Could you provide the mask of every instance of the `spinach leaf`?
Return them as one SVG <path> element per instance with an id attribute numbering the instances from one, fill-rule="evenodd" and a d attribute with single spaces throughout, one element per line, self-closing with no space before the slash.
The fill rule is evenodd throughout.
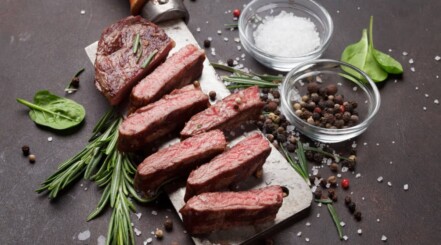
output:
<path id="1" fill-rule="evenodd" d="M 29 113 L 30 118 L 37 124 L 49 127 L 54 129 L 61 130 L 71 128 L 79 124 L 84 120 L 85 116 L 85 110 L 83 106 L 75 102 L 75 101 L 52 94 L 48 91 L 44 90 L 36 93 L 34 97 L 34 103 L 18 98 L 17 101 L 31 109 Z"/>
<path id="2" fill-rule="evenodd" d="M 354 44 L 350 45 L 343 51 L 342 55 L 341 60 L 345 62 L 353 65 L 359 68 L 365 72 L 370 78 L 376 82 L 384 81 L 387 77 L 387 73 L 378 65 L 374 57 L 372 52 L 373 48 L 372 44 L 369 44 L 368 39 L 367 30 L 363 28 L 362 36 L 361 40 Z M 343 70 L 360 79 L 363 79 L 356 71 L 350 68 L 346 67 L 342 67 Z"/>

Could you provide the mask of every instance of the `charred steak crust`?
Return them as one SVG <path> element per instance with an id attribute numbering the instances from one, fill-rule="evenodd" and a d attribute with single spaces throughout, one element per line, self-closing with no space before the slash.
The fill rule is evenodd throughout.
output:
<path id="1" fill-rule="evenodd" d="M 197 169 L 191 172 L 187 180 L 186 189 L 184 200 L 186 201 L 195 195 L 206 192 L 211 192 L 225 190 L 230 186 L 238 183 L 242 181 L 253 174 L 257 169 L 261 168 L 271 151 L 268 141 L 259 133 L 254 133 L 241 141 L 230 149 L 219 155 L 213 159 L 208 163 L 201 166 Z"/>
<path id="2" fill-rule="evenodd" d="M 225 150 L 227 143 L 222 131 L 218 130 L 214 130 L 187 139 L 183 141 L 162 149 L 146 158 L 137 168 L 137 171 L 135 177 L 135 187 L 139 190 L 148 195 L 154 194 L 161 185 L 166 181 L 174 177 L 188 175 L 188 173 L 199 165 L 208 161 Z"/>
<path id="3" fill-rule="evenodd" d="M 193 116 L 186 124 L 184 128 L 181 132 L 181 137 L 184 138 L 214 129 L 229 130 L 233 129 L 248 120 L 257 119 L 263 108 L 264 104 L 260 99 L 259 90 L 257 86 L 254 86 L 230 95 L 215 104 L 209 108 Z"/>
<path id="4" fill-rule="evenodd" d="M 147 145 L 184 125 L 185 122 L 193 115 L 205 109 L 209 105 L 208 96 L 191 84 L 183 88 L 175 90 L 156 102 L 140 108 L 126 118 L 119 127 L 118 149 L 123 152 L 140 150 Z"/>
<path id="5" fill-rule="evenodd" d="M 203 63 L 205 59 L 205 52 L 192 44 L 188 44 L 170 57 L 132 89 L 130 100 L 131 106 L 135 108 L 143 106 L 160 99 L 164 95 L 172 91 L 173 89 L 180 88 L 191 83 L 196 79 L 201 76 L 203 68 Z"/>
<path id="6" fill-rule="evenodd" d="M 132 87 L 156 67 L 165 60 L 170 50 L 174 47 L 175 43 L 161 28 L 139 16 L 129 16 L 106 28 L 103 32 L 99 41 L 95 63 L 95 85 L 108 100 L 111 105 L 118 105 L 130 92 Z M 139 61 L 137 55 L 133 53 L 133 44 L 137 34 L 140 34 L 140 40 L 141 44 L 139 48 L 143 51 Z M 154 58 L 147 67 L 143 68 L 141 66 L 143 62 L 154 50 L 158 51 Z"/>
<path id="7" fill-rule="evenodd" d="M 179 212 L 182 214 L 183 221 L 185 229 L 191 234 L 199 234 L 208 233 L 216 230 L 225 229 L 232 227 L 248 225 L 252 225 L 269 222 L 275 219 L 277 213 L 283 202 L 283 189 L 279 186 L 271 186 L 254 190 L 238 192 L 217 192 L 205 193 L 192 197 Z"/>

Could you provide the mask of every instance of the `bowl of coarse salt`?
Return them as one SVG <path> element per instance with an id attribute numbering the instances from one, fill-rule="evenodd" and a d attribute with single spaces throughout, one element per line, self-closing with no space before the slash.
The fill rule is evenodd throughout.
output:
<path id="1" fill-rule="evenodd" d="M 297 65 L 301 63 L 319 58 L 329 45 L 333 31 L 333 23 L 330 15 L 324 7 L 312 0 L 253 0 L 244 8 L 239 19 L 239 33 L 241 42 L 246 51 L 252 55 L 257 61 L 270 68 L 281 71 L 289 71 Z"/>

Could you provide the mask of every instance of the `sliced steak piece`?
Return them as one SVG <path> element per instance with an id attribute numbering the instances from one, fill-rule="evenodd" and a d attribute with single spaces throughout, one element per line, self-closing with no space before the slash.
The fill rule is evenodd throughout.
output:
<path id="1" fill-rule="evenodd" d="M 259 133 L 254 133 L 249 136 L 238 143 L 230 149 L 215 158 L 208 163 L 191 172 L 186 185 L 186 191 L 184 199 L 187 200 L 193 196 L 201 193 L 217 191 L 223 190 L 234 184 L 236 184 L 250 176 L 258 169 L 261 168 L 271 151 L 268 141 Z"/>
<path id="2" fill-rule="evenodd" d="M 186 124 L 184 128 L 181 132 L 181 137 L 184 138 L 214 129 L 229 130 L 233 129 L 248 120 L 257 119 L 264 105 L 260 98 L 259 90 L 257 86 L 254 86 L 228 96 L 221 101 L 218 102 L 209 108 L 193 116 Z"/>
<path id="3" fill-rule="evenodd" d="M 274 220 L 279 209 L 283 202 L 283 189 L 279 186 L 271 186 L 254 190 L 238 192 L 217 192 L 205 193 L 192 197 L 179 212 L 182 214 L 183 221 L 185 229 L 191 234 L 199 234 L 208 233 L 216 230 L 225 229 L 232 227 L 248 225 L 253 225 L 268 222 Z"/>
<path id="4" fill-rule="evenodd" d="M 130 92 L 133 86 L 143 78 L 156 67 L 165 60 L 170 50 L 174 47 L 175 43 L 163 30 L 154 24 L 139 16 L 129 16 L 106 28 L 103 32 L 99 41 L 95 63 L 95 85 L 108 100 L 111 105 L 119 104 Z M 140 59 L 133 52 L 133 47 L 137 34 L 140 34 L 140 42 L 139 51 L 143 51 Z M 142 68 L 141 66 L 146 59 L 154 50 L 158 51 L 148 66 Z"/>
<path id="5" fill-rule="evenodd" d="M 122 151 L 135 151 L 140 150 L 145 146 L 157 139 L 183 126 L 185 122 L 193 115 L 207 108 L 209 103 L 207 95 L 192 85 L 189 85 L 181 89 L 175 90 L 170 94 L 165 96 L 160 100 L 156 102 L 140 108 L 126 118 L 122 123 L 119 128 L 118 148 Z"/>
<path id="6" fill-rule="evenodd" d="M 181 142 L 160 150 L 147 158 L 137 167 L 137 171 L 135 177 L 135 187 L 148 195 L 153 195 L 163 183 L 175 177 L 188 175 L 188 173 L 199 165 L 208 161 L 225 150 L 227 143 L 222 131 L 218 130 L 213 130 L 187 139 Z"/>
<path id="7" fill-rule="evenodd" d="M 170 93 L 173 89 L 180 88 L 191 83 L 196 79 L 201 76 L 203 68 L 203 62 L 205 59 L 205 52 L 192 44 L 189 44 L 181 49 L 170 57 L 162 64 L 133 88 L 130 99 L 131 107 L 137 108 L 158 100 L 164 95 Z"/>

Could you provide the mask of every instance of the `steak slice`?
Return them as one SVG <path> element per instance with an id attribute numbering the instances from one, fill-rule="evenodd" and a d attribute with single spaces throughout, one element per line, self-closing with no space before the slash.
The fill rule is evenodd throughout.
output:
<path id="1" fill-rule="evenodd" d="M 185 197 L 184 198 L 186 201 L 195 195 L 206 192 L 219 191 L 225 189 L 234 184 L 236 184 L 250 176 L 258 169 L 261 168 L 271 151 L 268 141 L 259 133 L 254 133 L 241 141 L 230 149 L 216 157 L 208 163 L 191 172 L 190 176 L 187 180 Z"/>
<path id="2" fill-rule="evenodd" d="M 233 129 L 245 121 L 253 119 L 257 119 L 264 105 L 260 98 L 259 90 L 257 86 L 253 86 L 234 94 L 229 95 L 209 108 L 193 116 L 186 124 L 184 128 L 181 132 L 181 137 L 184 138 L 214 129 L 229 130 Z"/>
<path id="3" fill-rule="evenodd" d="M 170 57 L 150 74 L 146 77 L 132 89 L 130 100 L 131 104 L 131 107 L 137 108 L 158 100 L 164 95 L 170 93 L 173 89 L 180 88 L 191 83 L 196 79 L 201 76 L 203 68 L 203 62 L 205 59 L 205 52 L 192 44 L 189 44 L 181 49 Z"/>
<path id="4" fill-rule="evenodd" d="M 144 146 L 182 126 L 192 115 L 205 109 L 209 103 L 207 95 L 192 85 L 189 85 L 181 89 L 175 90 L 170 94 L 165 96 L 160 100 L 156 102 L 140 108 L 126 118 L 122 123 L 119 128 L 118 148 L 122 151 L 134 151 L 141 150 Z"/>
<path id="5" fill-rule="evenodd" d="M 111 105 L 119 104 L 130 92 L 133 86 L 143 78 L 156 67 L 165 60 L 170 50 L 174 47 L 175 43 L 163 30 L 154 24 L 139 16 L 129 16 L 106 28 L 103 32 L 99 41 L 95 63 L 95 85 L 108 100 Z M 140 34 L 140 45 L 139 49 L 142 50 L 142 56 L 138 59 L 137 54 L 133 54 L 133 45 L 137 34 Z M 154 50 L 158 50 L 156 54 L 149 64 L 144 68 L 140 67 L 146 59 Z"/>
<path id="6" fill-rule="evenodd" d="M 274 220 L 279 209 L 282 205 L 283 201 L 283 189 L 279 186 L 271 186 L 254 190 L 238 192 L 217 192 L 205 193 L 192 197 L 179 211 L 182 215 L 184 226 L 187 231 L 191 234 L 199 234 L 208 233 L 216 230 L 239 226 L 260 224 Z"/>
<path id="7" fill-rule="evenodd" d="M 137 167 L 137 171 L 135 177 L 135 187 L 148 195 L 154 194 L 161 185 L 168 180 L 172 179 L 173 177 L 186 175 L 193 169 L 199 165 L 208 161 L 225 150 L 227 143 L 222 131 L 218 130 L 214 130 L 187 139 L 181 142 L 160 150 L 147 158 Z"/>

